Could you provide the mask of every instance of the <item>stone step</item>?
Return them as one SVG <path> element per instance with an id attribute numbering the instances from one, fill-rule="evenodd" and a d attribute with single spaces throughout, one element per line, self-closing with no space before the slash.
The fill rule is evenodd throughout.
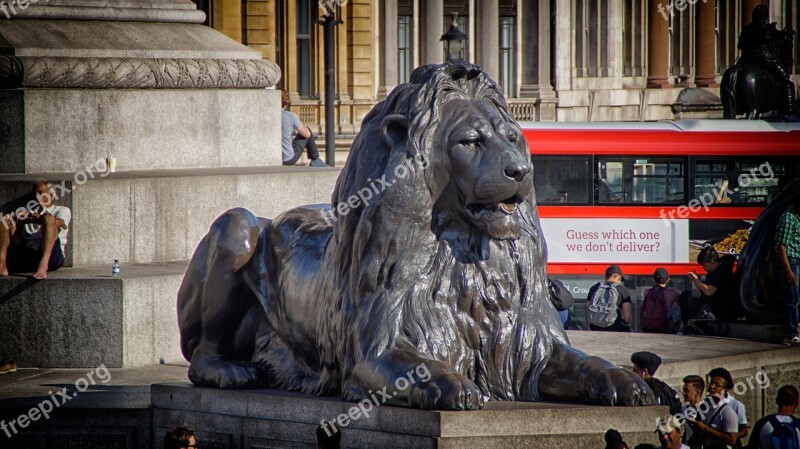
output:
<path id="1" fill-rule="evenodd" d="M 656 442 L 654 433 L 656 418 L 669 412 L 666 407 L 622 407 L 614 408 L 565 404 L 492 401 L 479 411 L 431 411 L 384 405 L 376 406 L 364 416 L 355 403 L 343 402 L 336 398 L 320 398 L 303 394 L 271 390 L 226 390 L 192 387 L 189 383 L 152 385 L 153 417 L 153 442 L 161 443 L 167 430 L 188 422 L 196 429 L 203 444 L 224 447 L 231 441 L 245 441 L 243 447 L 288 448 L 310 448 L 315 444 L 315 430 L 322 420 L 327 422 L 340 416 L 358 416 L 342 428 L 342 447 L 363 449 L 381 447 L 397 449 L 516 448 L 539 447 L 545 448 L 602 447 L 604 432 L 611 427 L 618 429 L 632 448 L 634 442 Z"/>
<path id="2" fill-rule="evenodd" d="M 71 208 L 73 220 L 70 229 L 67 252 L 69 263 L 73 266 L 111 264 L 117 258 L 120 262 L 149 263 L 189 259 L 214 219 L 226 210 L 239 206 L 246 207 L 259 216 L 274 217 L 285 210 L 305 204 L 328 203 L 340 170 L 333 168 L 267 166 L 259 167 L 121 171 L 101 176 L 97 173 L 86 182 L 80 173 L 58 173 L 22 175 L 0 175 L 0 198 L 12 198 L 30 190 L 32 181 L 44 176 L 56 184 L 63 180 L 66 189 L 60 203 Z"/>
<path id="3" fill-rule="evenodd" d="M 52 367 L 75 368 L 95 367 L 104 364 L 107 368 L 140 366 L 162 362 L 183 362 L 179 344 L 176 297 L 188 262 L 170 262 L 149 264 L 122 264 L 120 277 L 111 277 L 111 265 L 63 268 L 49 274 L 47 279 L 38 281 L 30 277 L 14 276 L 0 278 L 0 314 L 4 321 L 0 328 L 0 358 L 16 360 L 21 367 Z"/>
<path id="4" fill-rule="evenodd" d="M 727 337 L 759 342 L 781 344 L 783 340 L 786 328 L 784 325 L 771 325 L 753 324 L 734 322 L 724 324 L 728 329 Z"/>
<path id="5" fill-rule="evenodd" d="M 89 448 L 101 447 L 106 448 L 150 449 L 151 417 L 151 384 L 161 382 L 177 382 L 186 380 L 187 363 L 177 365 L 150 365 L 146 367 L 118 369 L 98 367 L 74 369 L 36 369 L 20 368 L 17 372 L 3 375 L 0 384 L 0 421 L 5 422 L 9 435 L 0 430 L 0 445 L 5 449 Z M 19 417 L 33 409 L 39 408 L 44 411 L 51 410 L 47 415 L 33 415 L 38 419 L 23 423 L 24 429 L 19 424 Z M 57 392 L 66 387 L 66 398 Z M 53 395 L 57 403 L 53 407 Z M 78 390 L 77 384 L 86 391 Z"/>

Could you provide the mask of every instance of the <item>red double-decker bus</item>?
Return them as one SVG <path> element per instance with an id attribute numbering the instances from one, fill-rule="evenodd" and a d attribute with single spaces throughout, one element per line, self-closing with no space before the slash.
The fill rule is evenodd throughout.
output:
<path id="1" fill-rule="evenodd" d="M 611 264 L 619 264 L 626 276 L 626 285 L 639 300 L 644 290 L 653 284 L 652 273 L 660 266 L 668 269 L 675 288 L 684 289 L 690 285 L 687 274 L 692 269 L 702 272 L 695 259 L 703 245 L 722 243 L 721 250 L 737 252 L 741 245 L 737 241 L 774 195 L 792 180 L 800 176 L 800 125 L 747 121 L 702 120 L 655 123 L 521 123 L 531 154 L 537 203 L 548 248 L 548 275 L 563 280 L 579 303 L 585 300 L 588 288 L 602 278 L 606 267 Z"/>

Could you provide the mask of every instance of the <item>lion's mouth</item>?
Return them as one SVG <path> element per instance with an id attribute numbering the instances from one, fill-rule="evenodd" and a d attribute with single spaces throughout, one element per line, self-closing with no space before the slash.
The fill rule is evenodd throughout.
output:
<path id="1" fill-rule="evenodd" d="M 486 220 L 498 215 L 513 215 L 517 210 L 519 204 L 524 200 L 516 194 L 498 203 L 487 204 L 475 203 L 467 205 L 466 210 L 468 215 L 474 220 Z"/>

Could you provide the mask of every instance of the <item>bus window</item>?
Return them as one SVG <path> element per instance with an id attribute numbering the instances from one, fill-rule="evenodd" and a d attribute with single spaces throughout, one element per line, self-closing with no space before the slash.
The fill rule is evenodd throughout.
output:
<path id="1" fill-rule="evenodd" d="M 589 204 L 589 181 L 591 177 L 589 173 L 590 162 L 588 157 L 581 156 L 577 157 L 561 157 L 533 156 L 532 160 L 534 177 L 534 185 L 536 193 L 536 200 L 538 204 L 557 204 L 561 203 L 576 204 Z"/>
<path id="2" fill-rule="evenodd" d="M 713 204 L 735 204 L 762 205 L 768 203 L 780 189 L 781 182 L 787 175 L 787 170 L 785 162 L 779 159 L 770 159 L 749 158 L 745 159 L 699 159 L 695 161 L 694 180 L 694 192 L 695 198 L 713 198 Z"/>
<path id="3" fill-rule="evenodd" d="M 679 158 L 650 158 L 646 159 L 628 158 L 599 158 L 597 175 L 598 179 L 597 194 L 599 204 L 619 203 L 632 204 L 681 204 L 684 200 L 684 192 L 685 178 L 684 161 Z"/>

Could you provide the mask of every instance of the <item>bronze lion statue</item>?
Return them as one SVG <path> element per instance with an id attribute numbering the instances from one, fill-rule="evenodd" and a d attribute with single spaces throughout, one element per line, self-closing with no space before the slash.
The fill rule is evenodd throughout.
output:
<path id="1" fill-rule="evenodd" d="M 298 207 L 269 221 L 240 208 L 227 211 L 214 222 L 193 256 L 177 297 L 183 355 L 190 361 L 189 378 L 195 385 L 225 388 L 267 387 L 339 397 L 349 401 L 360 401 L 424 367 L 427 377 L 392 393 L 390 403 L 429 409 L 478 409 L 488 400 L 563 401 L 618 405 L 652 404 L 654 396 L 643 380 L 631 372 L 571 348 L 547 292 L 546 249 L 534 200 L 530 158 L 526 143 L 497 85 L 475 64 L 424 65 L 413 72 L 411 82 L 400 85 L 366 116 L 333 192 L 331 208 Z"/>

